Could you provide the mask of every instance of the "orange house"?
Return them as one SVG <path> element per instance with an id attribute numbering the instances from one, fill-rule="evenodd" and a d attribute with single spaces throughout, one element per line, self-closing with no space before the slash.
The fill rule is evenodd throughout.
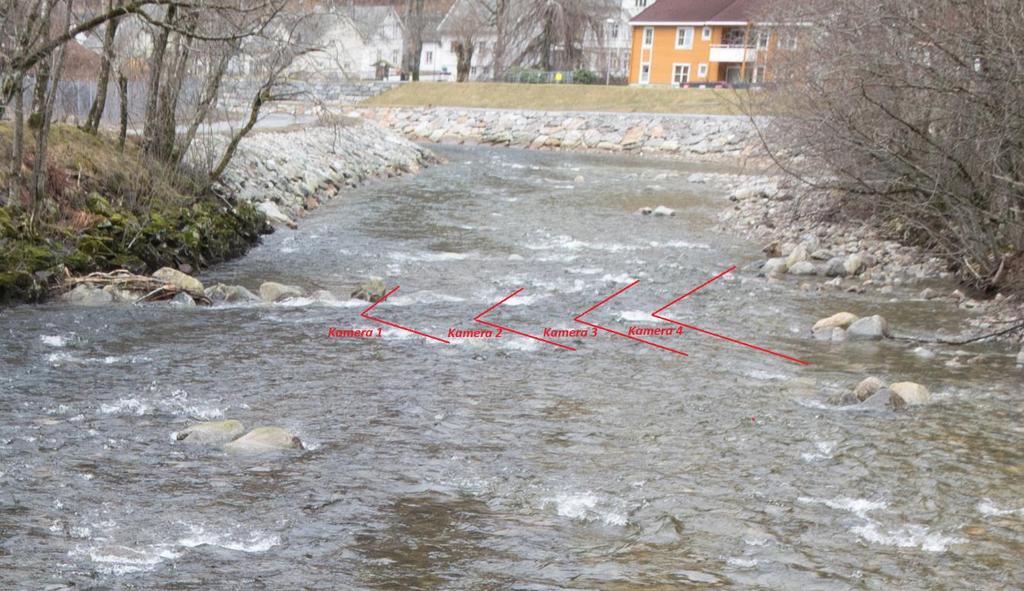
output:
<path id="1" fill-rule="evenodd" d="M 780 45 L 777 35 L 751 21 L 762 4 L 763 0 L 658 0 L 631 20 L 632 42 L 629 81 L 631 85 L 673 86 L 757 84 L 769 79 L 768 63 L 773 44 Z"/>

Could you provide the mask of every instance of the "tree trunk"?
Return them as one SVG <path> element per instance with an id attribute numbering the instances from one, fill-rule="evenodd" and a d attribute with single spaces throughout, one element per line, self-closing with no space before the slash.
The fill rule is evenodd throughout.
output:
<path id="1" fill-rule="evenodd" d="M 474 48 L 472 42 L 458 42 L 456 46 L 457 66 L 457 82 L 467 82 L 469 79 Z"/>
<path id="2" fill-rule="evenodd" d="M 120 118 L 120 125 L 118 139 L 118 148 L 122 153 L 124 150 L 129 119 L 128 108 L 128 79 L 122 72 L 118 72 L 118 85 Z"/>
<path id="3" fill-rule="evenodd" d="M 495 81 L 499 80 L 505 69 L 505 63 L 508 44 L 508 37 L 509 31 L 508 26 L 509 0 L 496 0 L 495 11 L 495 24 L 496 36 L 493 55 L 493 78 Z"/>
<path id="4" fill-rule="evenodd" d="M 209 175 L 209 183 L 211 184 L 217 181 L 224 172 L 234 155 L 241 140 L 252 130 L 256 123 L 261 109 L 264 103 L 270 99 L 270 84 L 265 84 L 258 91 L 251 104 L 249 118 L 245 126 L 234 135 L 226 148 L 224 153 L 214 168 Z"/>
<path id="5" fill-rule="evenodd" d="M 150 63 L 150 74 L 148 83 L 143 136 L 148 139 L 152 135 L 154 119 L 158 104 L 158 99 L 161 82 L 161 76 L 163 69 L 163 64 L 169 36 L 169 28 L 160 28 L 153 44 L 153 56 Z M 169 25 L 173 23 L 177 9 L 177 5 L 170 5 L 165 13 L 164 23 Z"/>
<path id="6" fill-rule="evenodd" d="M 48 176 L 47 163 L 48 140 L 52 122 L 54 108 L 67 52 L 67 45 L 63 45 L 53 59 L 56 63 L 50 68 L 49 60 L 44 60 L 41 64 L 46 64 L 49 87 L 44 93 L 40 113 L 39 127 L 37 129 L 37 139 L 35 159 L 31 186 L 37 215 L 45 197 L 46 180 Z M 65 9 L 65 20 L 63 24 L 64 30 L 69 30 L 71 21 L 72 0 L 68 0 Z"/>
<path id="7" fill-rule="evenodd" d="M 114 54 L 114 45 L 117 27 L 120 19 L 114 18 L 107 23 L 105 32 L 101 65 L 97 85 L 97 91 L 83 128 L 86 131 L 93 134 L 97 133 L 105 109 L 105 105 Z M 107 7 L 113 8 L 112 1 Z"/>
<path id="8" fill-rule="evenodd" d="M 221 83 L 226 72 L 229 62 L 239 49 L 239 42 L 231 42 L 226 45 L 224 52 L 216 66 L 209 76 L 195 113 L 187 131 L 177 150 L 179 164 L 184 159 L 195 137 L 200 126 L 215 105 Z"/>
<path id="9" fill-rule="evenodd" d="M 22 76 L 18 76 L 12 83 L 14 95 L 13 135 L 10 166 L 10 172 L 8 180 L 8 202 L 16 203 L 20 196 L 24 143 L 24 80 Z"/>

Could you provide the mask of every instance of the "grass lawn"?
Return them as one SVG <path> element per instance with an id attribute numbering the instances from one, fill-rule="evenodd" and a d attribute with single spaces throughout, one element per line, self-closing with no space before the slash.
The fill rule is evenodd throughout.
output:
<path id="1" fill-rule="evenodd" d="M 568 111 L 598 111 L 699 114 L 742 114 L 739 105 L 750 97 L 746 90 L 717 89 L 646 88 L 618 86 L 487 83 L 416 82 L 403 84 L 364 102 L 363 106 L 460 107 Z"/>

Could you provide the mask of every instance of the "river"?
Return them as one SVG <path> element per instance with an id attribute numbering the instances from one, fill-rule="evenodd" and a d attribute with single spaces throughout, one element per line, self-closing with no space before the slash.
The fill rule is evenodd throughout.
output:
<path id="1" fill-rule="evenodd" d="M 215 268 L 201 278 L 256 287 L 265 279 L 329 290 L 339 301 L 206 308 L 26 306 L 0 310 L 0 588 L 128 588 L 151 589 L 619 589 L 701 587 L 835 589 L 1013 588 L 1024 582 L 1024 459 L 1020 373 L 999 347 L 934 348 L 934 358 L 899 342 L 828 344 L 809 338 L 811 323 L 834 312 L 881 313 L 903 334 L 966 329 L 966 314 L 947 303 L 915 300 L 910 286 L 885 296 L 801 291 L 795 278 L 772 283 L 744 269 L 760 257 L 759 245 L 712 229 L 718 212 L 729 205 L 722 191 L 686 180 L 706 165 L 548 152 L 441 147 L 449 163 L 365 187 L 322 207 L 295 231 L 279 230 L 245 258 Z M 506 332 L 493 338 L 448 338 L 448 330 L 484 329 L 472 318 L 516 290 L 523 289 L 486 318 L 524 333 L 583 327 L 572 318 L 638 279 L 638 283 L 587 316 L 588 321 L 616 331 L 670 326 L 649 313 L 733 265 L 737 269 L 667 311 L 675 318 L 809 362 L 804 365 L 694 332 L 649 337 L 650 341 L 687 353 L 687 357 L 606 332 L 556 339 L 572 351 Z M 221 418 L 285 427 L 302 437 L 306 451 L 266 456 L 239 456 L 175 443 L 171 434 L 193 421 Z M 823 404 L 825 394 L 851 388 L 866 375 L 925 383 L 936 394 L 933 403 L 897 413 L 852 411 Z M 347 299 L 354 284 L 372 274 L 399 288 L 373 315 L 451 341 L 447 344 L 360 318 L 364 303 Z M 332 338 L 330 327 L 382 329 L 379 338 Z M 679 211 L 675 217 L 638 216 L 635 209 L 663 204 Z M 979 364 L 948 364 L 953 357 L 982 353 Z"/>

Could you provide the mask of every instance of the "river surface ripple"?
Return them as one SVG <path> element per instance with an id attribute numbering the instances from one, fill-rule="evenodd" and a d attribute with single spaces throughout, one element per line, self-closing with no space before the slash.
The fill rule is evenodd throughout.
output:
<path id="1" fill-rule="evenodd" d="M 339 301 L 216 308 L 23 306 L 0 312 L 0 588 L 33 589 L 74 581 L 78 588 L 196 589 L 671 588 L 686 586 L 797 589 L 1016 588 L 1024 581 L 1024 522 L 1021 381 L 1007 350 L 981 346 L 982 362 L 965 368 L 945 365 L 958 351 L 938 348 L 930 359 L 899 343 L 829 345 L 807 338 L 814 319 L 842 310 L 885 314 L 900 332 L 956 331 L 967 326 L 949 304 L 912 300 L 913 287 L 889 297 L 801 292 L 796 279 L 772 283 L 741 269 L 759 256 L 758 245 L 711 230 L 717 212 L 729 205 L 721 189 L 687 182 L 687 175 L 708 166 L 543 152 L 443 147 L 451 163 L 361 189 L 316 211 L 297 231 L 278 231 L 244 259 L 218 267 L 202 278 L 257 287 L 265 279 L 329 290 Z M 686 358 L 607 334 L 563 341 L 579 349 L 569 352 L 507 333 L 494 339 L 454 339 L 449 346 L 386 327 L 381 338 L 329 339 L 328 328 L 375 328 L 346 295 L 362 276 L 379 275 L 400 288 L 375 314 L 436 335 L 477 327 L 472 317 L 519 287 L 524 291 L 487 318 L 527 332 L 577 327 L 572 317 L 634 280 L 642 282 L 587 318 L 617 330 L 659 326 L 648 313 L 733 264 L 742 267 L 669 311 L 678 318 L 812 362 L 805 367 L 696 333 L 653 339 L 691 354 Z M 291 428 L 310 449 L 280 456 L 242 457 L 175 444 L 170 434 L 191 422 L 224 417 Z M 901 413 L 871 414 L 824 406 L 823 396 L 852 386 L 867 374 L 928 384 L 936 402 Z M 659 204 L 678 209 L 676 218 L 634 216 L 637 207 Z"/>

